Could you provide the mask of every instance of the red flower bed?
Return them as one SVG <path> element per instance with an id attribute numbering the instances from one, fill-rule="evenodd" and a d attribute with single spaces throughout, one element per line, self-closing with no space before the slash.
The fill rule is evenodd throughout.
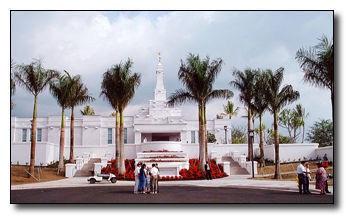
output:
<path id="1" fill-rule="evenodd" d="M 108 166 L 101 169 L 101 174 L 108 174 L 110 173 L 115 174 L 117 179 L 128 180 L 134 180 L 135 161 L 134 159 L 130 160 L 126 159 L 125 162 L 125 166 L 126 172 L 125 170 L 125 175 L 119 175 L 119 171 L 116 167 L 116 160 L 108 161 Z"/>
<path id="2" fill-rule="evenodd" d="M 200 170 L 199 167 L 200 163 L 198 159 L 190 159 L 189 162 L 189 169 L 183 169 L 179 171 L 180 176 L 160 176 L 159 180 L 162 181 L 188 180 L 192 180 L 205 179 L 206 177 L 206 173 L 204 170 Z M 135 161 L 134 159 L 130 160 L 126 159 L 125 161 L 125 165 L 126 169 L 125 175 L 119 175 L 119 172 L 117 168 L 115 168 L 116 162 L 115 160 L 109 161 L 107 167 L 102 168 L 101 173 L 104 174 L 111 173 L 115 174 L 117 179 L 134 181 Z M 210 162 L 211 169 L 211 173 L 213 178 L 220 178 L 225 177 L 228 175 L 223 171 L 223 167 L 220 163 L 217 167 L 215 160 L 211 160 Z M 166 162 L 164 161 L 158 161 L 161 162 Z"/>
<path id="3" fill-rule="evenodd" d="M 181 175 L 184 180 L 188 180 L 205 179 L 206 177 L 206 173 L 204 170 L 200 170 L 199 168 L 200 162 L 198 159 L 190 159 L 189 162 L 190 166 L 189 169 L 183 169 L 179 171 L 180 176 Z M 213 178 L 217 178 L 226 177 L 227 175 L 223 170 L 223 166 L 222 168 L 217 166 L 215 160 L 211 160 L 210 162 L 211 172 Z"/>

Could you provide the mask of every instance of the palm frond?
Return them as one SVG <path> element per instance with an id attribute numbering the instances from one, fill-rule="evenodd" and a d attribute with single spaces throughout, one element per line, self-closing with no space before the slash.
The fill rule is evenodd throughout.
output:
<path id="1" fill-rule="evenodd" d="M 178 89 L 173 94 L 172 93 L 168 99 L 167 105 L 170 106 L 172 106 L 184 103 L 185 102 L 197 101 L 195 97 L 189 92 L 186 91 L 182 89 Z"/>

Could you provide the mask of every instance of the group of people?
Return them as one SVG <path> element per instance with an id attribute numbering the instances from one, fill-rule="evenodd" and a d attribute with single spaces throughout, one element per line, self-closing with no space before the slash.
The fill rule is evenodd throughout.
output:
<path id="1" fill-rule="evenodd" d="M 143 194 L 150 193 L 154 194 L 158 193 L 158 189 L 159 169 L 158 164 L 152 164 L 152 168 L 145 166 L 147 165 L 140 162 L 139 162 L 135 170 L 135 180 L 134 193 L 136 194 L 140 193 Z"/>
<path id="2" fill-rule="evenodd" d="M 328 183 L 327 181 L 329 176 L 326 171 L 328 164 L 326 161 L 328 161 L 325 154 L 324 161 L 322 162 L 317 163 L 317 168 L 316 172 L 311 172 L 309 167 L 309 163 L 302 161 L 300 165 L 297 168 L 298 179 L 299 193 L 302 194 L 310 194 L 309 187 L 309 183 L 311 180 L 311 174 L 314 173 L 316 174 L 316 183 L 315 188 L 320 190 L 321 192 L 319 193 L 323 194 L 330 193 L 328 189 Z"/>

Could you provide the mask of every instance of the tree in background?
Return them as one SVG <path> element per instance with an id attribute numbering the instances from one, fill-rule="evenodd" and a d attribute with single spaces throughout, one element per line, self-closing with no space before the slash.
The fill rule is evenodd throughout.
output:
<path id="1" fill-rule="evenodd" d="M 95 115 L 94 109 L 89 106 L 91 105 L 86 105 L 88 106 L 85 106 L 83 110 L 80 110 L 80 113 L 85 116 L 91 115 Z"/>
<path id="2" fill-rule="evenodd" d="M 212 133 L 207 132 L 207 135 L 208 143 L 215 143 L 217 141 L 214 134 Z"/>
<path id="3" fill-rule="evenodd" d="M 231 101 L 227 101 L 227 104 L 223 106 L 224 108 L 224 110 L 225 114 L 230 118 L 228 119 L 232 119 L 233 116 L 237 116 L 238 113 L 240 109 L 240 107 L 235 107 L 235 106 Z"/>
<path id="4" fill-rule="evenodd" d="M 303 143 L 304 143 L 305 135 L 305 120 L 309 115 L 310 114 L 305 112 L 305 108 L 303 108 L 301 104 L 297 104 L 295 109 L 294 112 L 295 112 L 297 117 L 300 119 L 301 125 L 303 127 L 302 142 Z"/>
<path id="5" fill-rule="evenodd" d="M 308 140 L 314 143 L 319 143 L 319 147 L 328 146 L 334 145 L 333 144 L 333 122 L 332 122 L 329 120 L 319 120 L 321 121 L 316 121 L 312 127 L 310 127 L 310 129 L 307 135 Z"/>
<path id="6" fill-rule="evenodd" d="M 17 70 L 14 74 L 15 80 L 17 84 L 24 87 L 24 89 L 31 93 L 34 97 L 34 104 L 32 124 L 31 144 L 30 155 L 30 163 L 29 174 L 34 175 L 35 156 L 36 144 L 37 113 L 37 99 L 39 94 L 44 91 L 44 90 L 48 85 L 52 79 L 56 77 L 59 74 L 54 70 L 44 68 L 40 60 L 34 60 L 33 62 L 27 65 L 24 64 L 16 66 Z"/>
<path id="7" fill-rule="evenodd" d="M 222 60 L 220 59 L 210 61 L 210 58 L 200 59 L 199 55 L 194 55 L 190 53 L 187 58 L 185 63 L 181 59 L 181 65 L 178 73 L 178 77 L 181 82 L 184 85 L 185 89 L 178 89 L 170 96 L 168 101 L 168 105 L 172 106 L 178 104 L 188 101 L 192 101 L 197 102 L 198 106 L 199 128 L 199 152 L 200 168 L 203 169 L 208 157 L 207 142 L 206 119 L 206 103 L 212 99 L 217 98 L 225 98 L 227 99 L 233 96 L 232 92 L 226 89 L 217 90 L 213 89 L 213 85 L 215 81 L 217 76 L 221 70 Z"/>
<path id="8" fill-rule="evenodd" d="M 279 112 L 284 106 L 293 102 L 297 100 L 300 95 L 298 91 L 295 91 L 291 85 L 285 85 L 280 89 L 283 79 L 283 74 L 284 68 L 279 68 L 274 73 L 269 69 L 265 71 L 266 81 L 267 85 L 265 90 L 264 99 L 268 105 L 268 109 L 273 115 L 274 120 L 273 121 L 274 127 L 275 161 L 275 173 L 274 178 L 279 179 L 281 178 L 280 174 L 279 143 L 278 119 Z"/>
<path id="9" fill-rule="evenodd" d="M 289 136 L 290 140 L 289 143 L 295 143 L 297 137 L 300 133 L 301 132 L 297 133 L 298 127 L 299 129 L 302 125 L 301 117 L 294 111 L 296 110 L 287 109 L 285 109 L 280 112 L 278 120 L 280 126 L 287 129 Z M 293 135 L 292 133 L 293 131 Z"/>
<path id="10" fill-rule="evenodd" d="M 334 56 L 333 41 L 329 41 L 327 37 L 323 35 L 321 38 L 319 38 L 320 43 L 308 49 L 300 48 L 296 54 L 296 58 L 299 63 L 301 68 L 305 73 L 304 77 L 304 81 L 309 83 L 315 86 L 329 89 L 331 93 L 332 111 L 333 121 L 335 116 L 333 115 L 334 107 Z"/>
<path id="11" fill-rule="evenodd" d="M 227 101 L 227 104 L 223 106 L 225 115 L 227 115 L 229 118 L 231 120 L 233 116 L 237 116 L 240 109 L 240 107 L 235 107 L 235 106 L 231 101 Z M 231 140 L 231 145 L 232 143 L 232 138 Z"/>
<path id="12" fill-rule="evenodd" d="M 247 106 L 248 116 L 247 114 L 248 122 L 248 140 L 250 140 L 250 136 L 249 132 L 251 129 L 251 113 L 253 102 L 254 96 L 255 80 L 255 76 L 256 70 L 246 69 L 244 72 L 237 70 L 234 71 L 233 74 L 235 76 L 235 80 L 230 82 L 230 85 L 234 87 L 240 91 L 240 93 L 239 97 L 241 102 L 246 106 Z M 248 157 L 246 158 L 250 159 L 251 155 L 252 147 L 248 141 Z"/>
<path id="13" fill-rule="evenodd" d="M 237 127 L 232 127 L 231 134 L 232 132 L 232 143 L 235 144 L 243 144 L 247 142 L 247 135 L 246 137 L 247 132 L 245 128 Z"/>

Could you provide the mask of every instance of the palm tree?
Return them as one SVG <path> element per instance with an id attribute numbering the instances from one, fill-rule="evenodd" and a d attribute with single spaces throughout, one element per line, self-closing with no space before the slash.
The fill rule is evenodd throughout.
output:
<path id="1" fill-rule="evenodd" d="M 208 56 L 203 60 L 200 59 L 199 55 L 196 56 L 190 53 L 187 58 L 185 63 L 181 59 L 181 65 L 179 70 L 178 75 L 179 80 L 184 84 L 185 89 L 178 89 L 170 96 L 168 101 L 168 105 L 172 106 L 177 104 L 181 104 L 187 101 L 193 101 L 197 102 L 198 106 L 199 130 L 199 152 L 200 168 L 204 169 L 203 167 L 207 160 L 208 156 L 207 146 L 206 144 L 207 140 L 206 125 L 206 103 L 214 98 L 229 98 L 233 96 L 232 92 L 226 89 L 218 90 L 213 89 L 213 84 L 217 76 L 221 70 L 222 60 L 220 59 L 214 60 L 210 62 L 210 58 Z"/>
<path id="2" fill-rule="evenodd" d="M 304 143 L 305 135 L 305 120 L 309 115 L 309 113 L 305 113 L 305 108 L 303 108 L 301 104 L 297 104 L 296 107 L 295 111 L 296 115 L 300 118 L 301 124 L 302 128 L 303 126 L 302 142 L 303 143 Z"/>
<path id="3" fill-rule="evenodd" d="M 236 107 L 236 109 L 234 105 L 230 100 L 229 102 L 228 100 L 227 105 L 222 106 L 224 107 L 224 110 L 225 114 L 229 116 L 229 119 L 232 119 L 233 116 L 237 116 L 238 113 L 240 109 L 240 107 Z M 231 142 L 232 144 L 232 140 L 231 138 Z"/>
<path id="4" fill-rule="evenodd" d="M 115 149 L 116 169 L 120 169 L 120 137 L 119 118 L 118 100 L 119 100 L 117 93 L 118 93 L 117 88 L 117 81 L 121 69 L 120 65 L 116 65 L 106 71 L 103 75 L 103 79 L 101 85 L 101 92 L 100 96 L 104 95 L 104 97 L 109 103 L 116 112 L 114 113 L 113 111 L 112 116 L 116 116 L 115 125 Z"/>
<path id="5" fill-rule="evenodd" d="M 9 103 L 11 103 L 10 107 L 11 111 L 13 109 L 15 105 L 12 101 L 12 96 L 14 95 L 16 87 L 15 82 L 14 74 L 13 74 L 12 70 L 15 66 L 15 64 L 12 58 L 11 59 L 11 68 L 10 83 L 10 92 L 11 100 L 10 98 L 11 102 Z"/>
<path id="6" fill-rule="evenodd" d="M 115 70 L 116 80 L 116 88 L 118 99 L 118 107 L 120 118 L 120 167 L 119 171 L 120 175 L 125 174 L 125 164 L 124 160 L 125 155 L 124 148 L 124 120 L 123 113 L 124 115 L 124 110 L 128 104 L 134 96 L 136 88 L 140 85 L 141 79 L 141 75 L 137 73 L 132 74 L 131 69 L 133 62 L 130 58 L 123 64 L 121 63 L 115 66 L 120 69 Z"/>
<path id="7" fill-rule="evenodd" d="M 233 116 L 237 116 L 238 113 L 240 109 L 240 107 L 236 107 L 236 109 L 234 105 L 231 101 L 229 101 L 226 103 L 228 104 L 223 106 L 224 108 L 225 115 L 226 113 L 229 117 L 229 119 L 232 119 Z"/>
<path id="8" fill-rule="evenodd" d="M 268 104 L 268 107 L 274 118 L 274 132 L 275 154 L 275 172 L 274 179 L 280 179 L 280 169 L 279 148 L 279 143 L 278 120 L 278 115 L 280 111 L 284 106 L 293 102 L 297 100 L 300 95 L 298 91 L 294 91 L 292 85 L 286 85 L 280 90 L 281 85 L 283 80 L 283 74 L 284 68 L 279 68 L 274 73 L 269 69 L 265 71 L 266 81 L 266 85 L 264 97 L 265 102 Z"/>
<path id="9" fill-rule="evenodd" d="M 263 129 L 265 129 L 263 126 L 262 122 L 262 118 L 263 114 L 268 108 L 268 104 L 265 102 L 264 97 L 266 85 L 266 77 L 263 73 L 263 72 L 258 71 L 255 78 L 254 99 L 253 107 L 252 111 L 256 112 L 259 119 L 259 129 L 260 141 L 259 145 L 260 149 L 260 167 L 264 167 L 265 163 L 264 158 L 264 144 Z"/>
<path id="10" fill-rule="evenodd" d="M 67 75 L 68 80 L 70 87 L 70 96 L 68 100 L 68 105 L 71 109 L 71 115 L 70 136 L 70 157 L 69 159 L 71 163 L 74 161 L 74 110 L 75 106 L 82 105 L 88 102 L 90 102 L 96 100 L 92 97 L 88 95 L 88 88 L 83 84 L 80 76 L 78 75 L 71 77 L 69 73 L 66 70 L 65 72 Z"/>
<path id="11" fill-rule="evenodd" d="M 247 114 L 248 122 L 248 159 L 251 159 L 252 146 L 250 144 L 250 135 L 249 131 L 251 130 L 251 112 L 253 103 L 254 95 L 254 90 L 255 76 L 256 70 L 247 69 L 243 72 L 239 71 L 240 70 L 235 70 L 233 73 L 236 79 L 235 80 L 230 82 L 230 85 L 233 86 L 240 91 L 240 95 L 239 96 L 241 102 L 246 106 L 247 106 L 248 116 Z"/>
<path id="12" fill-rule="evenodd" d="M 63 159 L 64 154 L 65 132 L 65 117 L 64 113 L 65 111 L 69 106 L 69 102 L 71 95 L 71 86 L 69 81 L 69 77 L 65 75 L 61 75 L 50 83 L 50 91 L 54 98 L 55 97 L 59 105 L 61 106 L 62 110 L 61 127 L 60 136 L 59 157 L 59 161 L 57 174 L 62 176 L 64 169 L 64 157 Z"/>
<path id="13" fill-rule="evenodd" d="M 95 115 L 94 109 L 92 108 L 88 105 L 86 106 L 85 106 L 83 110 L 80 110 L 80 113 L 83 115 Z"/>
<path id="14" fill-rule="evenodd" d="M 30 165 L 29 172 L 32 176 L 34 173 L 35 158 L 36 140 L 36 130 L 37 124 L 36 120 L 37 116 L 37 100 L 38 96 L 47 86 L 52 79 L 57 76 L 56 70 L 44 69 L 40 60 L 35 60 L 28 65 L 20 65 L 16 68 L 19 69 L 14 73 L 15 81 L 20 85 L 24 87 L 24 89 L 34 95 L 34 104 L 32 124 L 31 148 L 30 159 Z"/>
<path id="15" fill-rule="evenodd" d="M 334 114 L 333 116 L 334 106 L 334 56 L 333 41 L 329 41 L 327 37 L 323 35 L 320 39 L 320 43 L 315 46 L 308 49 L 302 48 L 298 50 L 296 54 L 296 58 L 300 65 L 301 69 L 305 72 L 304 79 L 305 82 L 308 82 L 315 86 L 324 88 L 328 88 L 331 92 L 332 111 L 333 119 L 334 121 Z"/>

